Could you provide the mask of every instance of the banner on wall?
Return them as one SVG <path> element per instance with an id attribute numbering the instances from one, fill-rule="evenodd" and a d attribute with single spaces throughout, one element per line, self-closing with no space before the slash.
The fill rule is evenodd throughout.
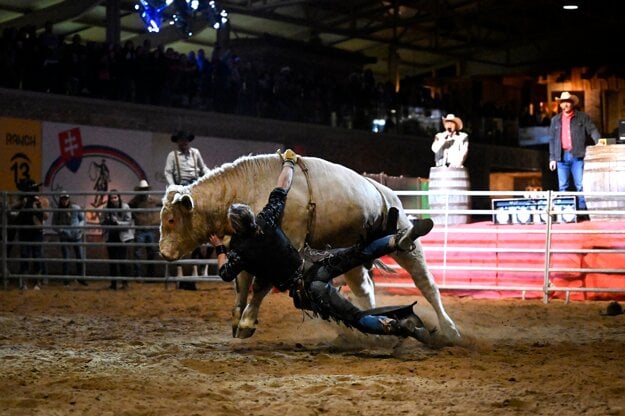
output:
<path id="1" fill-rule="evenodd" d="M 42 124 L 43 184 L 48 191 L 59 191 L 64 190 L 73 193 L 97 191 L 103 193 L 96 195 L 73 196 L 73 202 L 85 208 L 102 208 L 106 202 L 106 193 L 114 189 L 123 194 L 122 198 L 126 203 L 132 197 L 122 192 L 133 191 L 142 179 L 147 180 L 156 195 L 162 194 L 167 186 L 163 172 L 166 158 L 169 152 L 176 148 L 176 144 L 170 140 L 171 134 L 157 133 L 90 126 L 45 122 Z M 246 141 L 199 136 L 192 142 L 192 146 L 199 149 L 208 167 L 212 168 L 226 162 L 230 162 L 243 155 L 274 152 L 281 147 L 279 143 Z M 87 213 L 87 222 L 98 223 L 97 212 Z"/>
<path id="2" fill-rule="evenodd" d="M 26 184 L 33 182 L 37 184 L 42 182 L 42 162 L 41 158 L 42 142 L 42 127 L 40 121 L 0 117 L 0 134 L 2 138 L 0 145 L 0 191 L 12 191 L 25 190 Z"/>

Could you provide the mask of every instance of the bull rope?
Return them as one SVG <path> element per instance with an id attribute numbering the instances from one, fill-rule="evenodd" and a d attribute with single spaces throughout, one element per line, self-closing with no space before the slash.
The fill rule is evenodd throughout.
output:
<path id="1" fill-rule="evenodd" d="M 309 200 L 307 207 L 308 214 L 306 235 L 305 239 L 305 243 L 309 245 L 312 238 L 314 223 L 316 215 L 316 204 L 313 199 L 313 192 L 311 183 L 309 175 L 309 170 L 304 162 L 303 158 L 298 158 L 298 164 L 305 176 L 308 190 Z"/>

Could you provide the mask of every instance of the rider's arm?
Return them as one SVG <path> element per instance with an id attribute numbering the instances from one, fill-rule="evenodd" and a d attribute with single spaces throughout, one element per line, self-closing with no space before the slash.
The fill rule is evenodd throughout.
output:
<path id="1" fill-rule="evenodd" d="M 290 189 L 292 182 L 294 167 L 294 165 L 284 162 L 282 170 L 278 179 L 276 187 L 281 188 L 288 192 Z"/>
<path id="2" fill-rule="evenodd" d="M 234 280 L 239 273 L 244 270 L 242 260 L 235 250 L 231 251 L 227 257 L 226 253 L 227 251 L 221 239 L 216 235 L 211 235 L 209 238 L 209 242 L 215 247 L 217 256 L 218 272 L 221 279 L 227 282 Z"/>
<path id="3" fill-rule="evenodd" d="M 283 160 L 283 166 L 277 182 L 276 188 L 271 192 L 267 204 L 258 215 L 258 218 L 263 220 L 266 226 L 273 228 L 278 227 L 285 207 L 287 195 L 292 183 L 294 166 L 299 156 L 289 149 L 280 155 Z"/>
<path id="4" fill-rule="evenodd" d="M 283 160 L 283 167 L 278 179 L 276 187 L 284 189 L 287 193 L 290 189 L 292 183 L 294 167 L 298 160 L 298 155 L 290 149 L 287 149 L 281 156 Z"/>

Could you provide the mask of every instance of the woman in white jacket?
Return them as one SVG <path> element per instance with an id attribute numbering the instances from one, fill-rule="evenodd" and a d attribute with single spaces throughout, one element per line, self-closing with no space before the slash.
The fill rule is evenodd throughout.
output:
<path id="1" fill-rule="evenodd" d="M 445 131 L 436 134 L 431 148 L 435 155 L 435 161 L 436 167 L 441 167 L 445 166 L 449 167 L 462 168 L 466 159 L 468 152 L 468 135 L 460 131 L 463 127 L 463 121 L 453 114 L 449 114 L 442 119 Z"/>

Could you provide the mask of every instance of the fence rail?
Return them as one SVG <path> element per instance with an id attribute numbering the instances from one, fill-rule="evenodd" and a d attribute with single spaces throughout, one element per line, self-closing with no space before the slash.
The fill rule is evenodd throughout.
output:
<path id="1" fill-rule="evenodd" d="M 100 224 L 100 217 L 106 210 L 103 205 L 84 207 L 97 196 L 101 196 L 100 201 L 105 204 L 107 193 L 95 192 L 70 193 L 71 201 L 82 206 L 77 211 L 81 212 L 86 220 L 84 224 L 79 226 L 56 225 L 52 223 L 53 213 L 67 211 L 58 207 L 60 192 L 24 193 L 2 192 L 0 198 L 0 220 L 2 227 L 0 258 L 3 286 L 6 290 L 13 281 L 21 288 L 27 281 L 65 281 L 78 280 L 87 282 L 91 281 L 112 280 L 174 283 L 182 281 L 215 281 L 220 280 L 216 273 L 216 260 L 207 258 L 191 259 L 184 259 L 174 262 L 167 262 L 158 256 L 158 242 L 159 224 L 148 226 L 131 225 L 135 231 L 151 231 L 155 236 L 155 243 L 145 243 L 136 241 L 112 243 L 103 242 L 102 234 L 103 230 L 115 230 L 116 226 Z M 22 198 L 34 197 L 36 195 L 48 199 L 51 206 L 41 209 L 17 209 L 16 206 Z M 24 225 L 15 222 L 20 211 L 25 214 L 43 212 L 47 214 L 47 218 L 42 225 Z M 58 230 L 63 229 L 82 230 L 84 236 L 77 242 L 60 241 Z M 128 254 L 126 259 L 109 259 L 106 247 L 123 247 Z M 41 241 L 26 241 L 18 236 L 21 232 L 34 230 L 42 234 Z M 126 269 L 121 276 L 110 275 L 109 264 L 114 263 Z M 131 213 L 160 212 L 160 208 L 130 208 Z M 150 192 L 129 192 L 118 192 L 125 199 L 129 199 L 136 195 L 150 195 Z M 42 257 L 33 256 L 33 250 L 22 250 L 36 246 L 41 250 Z M 82 258 L 76 258 L 74 250 L 75 246 L 83 253 Z M 141 257 L 134 257 L 135 248 L 142 250 Z M 148 259 L 147 250 L 151 250 L 155 255 L 153 260 Z M 62 256 L 62 247 L 70 252 L 67 257 Z M 36 266 L 36 262 L 41 264 L 41 273 Z M 69 269 L 69 273 L 63 273 L 64 266 Z M 161 195 L 155 196 L 160 202 Z M 148 274 L 148 267 L 153 270 Z M 193 275 L 196 269 L 198 275 Z M 183 273 L 179 274 L 181 268 Z"/>
<path id="2" fill-rule="evenodd" d="M 433 216 L 438 224 L 433 230 L 443 235 L 433 243 L 425 238 L 424 250 L 428 259 L 434 254 L 442 253 L 442 261 L 428 263 L 441 289 L 455 290 L 498 291 L 541 292 L 545 303 L 554 292 L 564 292 L 568 302 L 571 293 L 625 293 L 625 192 L 563 192 L 543 191 L 539 192 L 483 191 L 396 191 L 403 201 L 412 198 L 418 200 L 438 194 L 437 201 L 441 201 L 441 194 L 449 202 L 435 211 L 426 207 L 419 209 L 406 209 L 407 213 L 416 217 Z M 507 217 L 522 216 L 516 223 L 529 226 L 514 227 L 500 226 L 494 229 L 492 225 L 501 211 L 496 209 L 460 209 L 455 202 L 457 196 L 473 198 L 488 198 L 492 201 L 499 198 L 524 199 L 545 201 L 541 208 L 532 207 L 506 211 Z M 451 271 L 465 271 L 478 275 L 482 272 L 515 273 L 535 277 L 539 272 L 542 277 L 540 284 L 532 283 L 511 286 L 501 285 L 451 284 L 444 277 Z M 451 255 L 462 253 L 480 253 L 529 255 L 534 260 L 542 254 L 540 263 L 536 261 L 514 266 L 454 266 L 449 260 Z M 580 274 L 580 279 L 588 275 L 605 274 L 623 278 L 616 287 L 563 287 L 555 284 L 553 276 L 564 273 Z M 533 237 L 533 247 L 523 247 L 520 240 L 509 246 L 501 245 L 486 247 L 459 245 L 453 242 L 458 235 L 466 236 L 465 240 L 479 240 L 481 235 L 494 233 L 502 240 L 517 235 L 521 238 Z M 563 267 L 554 263 L 554 259 L 563 254 L 600 255 L 611 267 Z M 581 211 L 575 208 L 554 205 L 555 199 L 571 197 L 577 199 L 583 196 L 587 201 L 589 209 Z M 578 217 L 604 227 L 564 228 L 557 222 L 578 222 Z M 468 215 L 472 227 L 452 225 L 447 220 L 458 214 Z M 561 240 L 566 237 L 574 247 L 554 247 L 554 238 Z M 595 244 L 607 244 L 611 247 L 589 247 L 585 244 L 574 244 L 592 238 Z M 411 284 L 392 283 L 392 287 L 411 287 Z M 600 208 L 594 207 L 593 198 L 599 200 Z M 537 237 L 542 237 L 542 244 L 536 244 Z M 597 214 L 601 216 L 600 222 L 593 219 Z M 528 277 L 528 283 L 537 281 Z M 376 285 L 381 286 L 383 282 L 376 281 Z"/>
<path id="3" fill-rule="evenodd" d="M 415 217 L 434 217 L 436 226 L 431 233 L 437 235 L 435 239 L 423 238 L 423 245 L 429 266 L 440 288 L 446 290 L 540 292 L 546 303 L 553 292 L 565 292 L 567 302 L 572 292 L 589 293 L 596 292 L 625 293 L 625 208 L 625 192 L 600 193 L 596 192 L 538 192 L 436 191 L 395 191 L 405 201 L 413 197 L 419 201 L 419 209 L 406 209 L 407 213 Z M 1 268 L 4 288 L 14 281 L 20 286 L 28 279 L 61 280 L 118 280 L 171 283 L 181 281 L 220 281 L 216 273 L 216 262 L 215 258 L 185 259 L 174 262 L 167 262 L 157 256 L 152 260 L 147 260 L 144 252 L 140 258 L 132 257 L 136 248 L 158 251 L 158 243 L 146 244 L 138 242 L 118 243 L 107 243 L 102 240 L 102 230 L 114 227 L 100 225 L 99 218 L 104 209 L 100 206 L 79 209 L 88 219 L 85 225 L 79 227 L 85 234 L 79 242 L 60 242 L 57 233 L 60 226 L 51 224 L 52 213 L 60 211 L 53 202 L 46 210 L 50 217 L 40 226 L 16 224 L 15 219 L 18 212 L 11 207 L 26 194 L 3 192 L 0 196 L 0 218 L 2 226 Z M 542 208 L 532 207 L 529 213 L 509 211 L 508 216 L 521 216 L 532 227 L 491 227 L 500 212 L 496 209 L 457 208 L 453 203 L 454 196 L 488 199 L 511 198 L 527 198 L 546 201 Z M 557 218 L 564 222 L 562 208 L 552 205 L 555 198 L 572 197 L 598 197 L 603 201 L 614 201 L 613 207 L 580 211 L 573 209 L 566 210 L 567 220 L 575 223 L 576 217 L 600 214 L 615 221 L 601 221 L 609 227 L 571 228 L 560 227 Z M 602 274 L 623 277 L 623 283 L 616 287 L 562 287 L 554 284 L 553 275 L 566 274 Z M 515 273 L 535 277 L 524 284 L 464 284 L 451 281 L 450 276 L 459 271 L 478 278 L 481 274 Z M 501 255 L 533 255 L 531 263 L 520 265 L 501 264 L 491 265 L 453 264 L 458 255 L 473 253 Z M 542 243 L 524 247 L 520 241 L 513 246 L 496 247 L 454 243 L 454 237 L 462 235 L 467 242 L 495 232 L 501 238 L 517 235 L 521 238 L 539 239 Z M 602 256 L 606 259 L 617 258 L 624 261 L 611 261 L 607 267 L 564 267 L 553 260 L 562 255 Z M 127 266 L 126 275 L 112 277 L 108 267 L 111 263 L 105 248 L 112 245 L 123 246 L 129 254 L 127 259 L 115 260 L 116 264 Z M 559 236 L 566 236 L 572 241 L 592 238 L 600 242 L 605 238 L 606 246 L 576 246 L 554 247 L 553 240 Z M 24 230 L 36 229 L 43 232 L 42 241 L 27 241 L 14 237 Z M 386 282 L 382 279 L 375 279 L 378 287 L 415 287 L 412 282 Z M 459 214 L 468 216 L 470 227 L 451 224 L 448 220 Z M 439 202 L 437 209 L 431 209 L 420 202 L 436 195 Z M 41 258 L 21 248 L 38 244 L 42 252 Z M 40 194 L 55 202 L 61 193 L 49 192 Z M 82 195 L 85 200 L 100 193 L 72 193 L 72 199 Z M 85 252 L 81 259 L 74 258 L 74 246 Z M 158 232 L 158 225 L 134 228 Z M 147 209 L 130 209 L 134 213 L 155 211 L 159 208 Z M 33 272 L 33 264 L 41 261 L 42 271 Z M 68 257 L 62 256 L 61 244 L 70 251 Z M 452 203 L 440 205 L 441 195 Z M 122 195 L 146 194 L 146 192 L 123 192 Z M 193 275 L 194 266 L 199 269 L 197 275 Z M 62 272 L 67 266 L 72 274 Z M 539 282 L 534 278 L 538 275 L 542 277 Z M 180 276 L 179 267 L 185 268 Z M 152 273 L 146 273 L 149 265 Z"/>

